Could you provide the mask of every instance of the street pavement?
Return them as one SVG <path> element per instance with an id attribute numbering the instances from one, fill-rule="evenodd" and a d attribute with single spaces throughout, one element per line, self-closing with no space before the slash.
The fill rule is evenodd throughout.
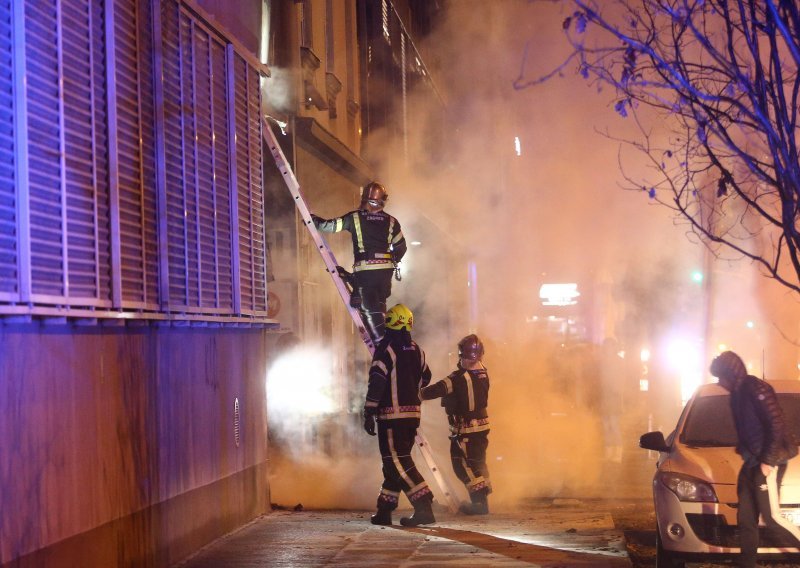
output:
<path id="1" fill-rule="evenodd" d="M 398 525 L 399 517 L 412 513 L 408 510 L 395 511 L 393 527 L 371 526 L 368 511 L 302 510 L 277 510 L 258 519 L 208 546 L 177 566 L 181 568 L 308 567 L 327 566 L 385 568 L 394 567 L 465 566 L 474 567 L 630 567 L 622 531 L 615 528 L 611 514 L 600 501 L 560 500 L 540 501 L 516 510 L 493 512 L 489 516 L 472 517 L 451 513 L 443 508 L 435 510 L 437 521 L 435 525 L 411 528 Z"/>

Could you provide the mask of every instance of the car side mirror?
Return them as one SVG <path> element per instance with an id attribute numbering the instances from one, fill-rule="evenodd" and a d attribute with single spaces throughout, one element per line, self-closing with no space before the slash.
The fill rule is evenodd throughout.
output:
<path id="1" fill-rule="evenodd" d="M 659 431 L 651 432 L 644 434 L 640 437 L 639 444 L 640 448 L 662 452 L 667 452 L 670 450 L 670 446 L 666 442 L 663 433 Z"/>

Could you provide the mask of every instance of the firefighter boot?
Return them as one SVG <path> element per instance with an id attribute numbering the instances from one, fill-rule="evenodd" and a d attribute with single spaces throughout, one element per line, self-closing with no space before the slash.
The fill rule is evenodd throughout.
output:
<path id="1" fill-rule="evenodd" d="M 470 493 L 471 503 L 462 503 L 459 509 L 460 512 L 467 515 L 485 515 L 489 513 L 488 508 L 488 495 L 484 492 Z"/>
<path id="2" fill-rule="evenodd" d="M 414 507 L 414 513 L 409 517 L 402 517 L 399 523 L 403 526 L 412 527 L 420 525 L 436 523 L 432 508 L 432 499 L 421 499 L 412 503 Z"/>
<path id="3" fill-rule="evenodd" d="M 376 513 L 371 516 L 371 524 L 376 525 L 392 526 L 392 509 L 387 507 L 383 507 L 379 506 Z"/>
<path id="4" fill-rule="evenodd" d="M 362 319 L 369 334 L 376 346 L 381 340 L 385 333 L 385 316 L 379 312 L 362 311 Z"/>

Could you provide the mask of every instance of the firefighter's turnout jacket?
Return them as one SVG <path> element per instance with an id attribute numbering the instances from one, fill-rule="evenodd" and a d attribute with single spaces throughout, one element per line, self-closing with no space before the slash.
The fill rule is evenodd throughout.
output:
<path id="1" fill-rule="evenodd" d="M 442 398 L 442 405 L 445 409 L 450 425 L 451 431 L 454 435 L 475 433 L 489 430 L 488 406 L 489 378 L 485 368 L 474 370 L 467 370 L 459 368 L 444 379 L 422 389 L 420 394 L 423 400 Z"/>
<path id="2" fill-rule="evenodd" d="M 473 503 L 482 504 L 486 513 L 486 498 L 492 489 L 486 458 L 489 430 L 488 407 L 489 378 L 486 369 L 467 370 L 459 368 L 444 379 L 421 389 L 420 395 L 423 400 L 441 398 L 450 424 L 451 433 L 450 455 L 454 473 L 464 484 Z"/>
<path id="3" fill-rule="evenodd" d="M 402 420 L 415 427 L 419 425 L 421 414 L 420 388 L 427 386 L 431 379 L 431 372 L 426 362 L 425 353 L 411 338 L 409 333 L 405 331 L 387 330 L 386 335 L 376 349 L 369 372 L 368 390 L 366 397 L 365 408 L 377 408 L 377 421 L 389 421 Z"/>
<path id="4" fill-rule="evenodd" d="M 353 271 L 358 272 L 367 270 L 386 269 L 393 269 L 395 264 L 401 260 L 407 251 L 407 247 L 399 221 L 384 211 L 372 212 L 364 210 L 354 210 L 340 217 L 328 220 L 320 218 L 316 223 L 317 229 L 324 232 L 339 232 L 345 230 L 351 234 L 354 258 Z"/>
<path id="5" fill-rule="evenodd" d="M 424 352 L 411 338 L 409 331 L 387 329 L 386 334 L 374 353 L 369 375 L 368 390 L 365 403 L 365 413 L 375 413 L 377 417 L 379 448 L 382 460 L 384 479 L 377 501 L 378 510 L 392 510 L 397 507 L 400 491 L 404 492 L 415 508 L 422 503 L 431 501 L 433 497 L 429 487 L 417 469 L 411 454 L 421 415 L 419 389 L 430 382 L 431 372 L 427 365 Z"/>

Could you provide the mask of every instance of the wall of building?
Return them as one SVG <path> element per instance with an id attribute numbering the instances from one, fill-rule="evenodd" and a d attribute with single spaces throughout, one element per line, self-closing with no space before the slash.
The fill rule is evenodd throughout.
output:
<path id="1" fill-rule="evenodd" d="M 0 566 L 168 566 L 269 509 L 265 374 L 275 335 L 262 329 L 177 327 L 80 327 L 34 323 L 0 325 L 0 445 L 3 449 L 0 482 Z"/>

